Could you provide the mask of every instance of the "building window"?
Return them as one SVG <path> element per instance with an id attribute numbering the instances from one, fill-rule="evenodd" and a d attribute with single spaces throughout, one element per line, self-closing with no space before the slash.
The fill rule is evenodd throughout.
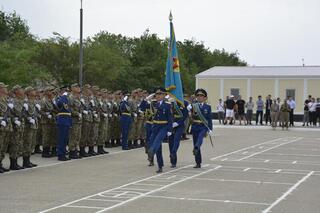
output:
<path id="1" fill-rule="evenodd" d="M 287 99 L 289 95 L 290 96 L 294 99 L 292 100 L 295 100 L 295 89 L 286 89 L 286 97 Z"/>
<path id="2" fill-rule="evenodd" d="M 238 97 L 240 93 L 240 89 L 238 88 L 231 88 L 230 93 L 232 95 L 236 97 Z"/>

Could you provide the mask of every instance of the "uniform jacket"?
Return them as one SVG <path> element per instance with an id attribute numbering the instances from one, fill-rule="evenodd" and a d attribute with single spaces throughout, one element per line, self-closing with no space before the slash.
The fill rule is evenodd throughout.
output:
<path id="1" fill-rule="evenodd" d="M 155 104 L 155 112 L 153 120 L 153 125 L 156 126 L 160 126 L 166 128 L 168 132 L 172 132 L 173 115 L 172 114 L 172 107 L 170 103 L 163 101 L 162 102 L 162 103 L 159 102 Z"/>
<path id="2" fill-rule="evenodd" d="M 63 96 L 59 96 L 56 100 L 56 103 L 58 108 L 57 121 L 57 125 L 72 126 L 71 111 L 69 107 L 69 101 L 67 95 L 61 95 Z"/>

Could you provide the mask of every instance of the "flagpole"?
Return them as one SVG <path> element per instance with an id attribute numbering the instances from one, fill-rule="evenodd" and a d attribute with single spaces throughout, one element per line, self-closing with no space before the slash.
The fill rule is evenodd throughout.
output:
<path id="1" fill-rule="evenodd" d="M 82 0 L 81 0 L 80 17 L 80 45 L 79 62 L 79 85 L 82 91 L 83 81 L 83 15 Z"/>

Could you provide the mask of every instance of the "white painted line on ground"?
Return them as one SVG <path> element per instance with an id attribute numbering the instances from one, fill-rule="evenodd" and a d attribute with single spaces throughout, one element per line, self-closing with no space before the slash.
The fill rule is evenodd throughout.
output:
<path id="1" fill-rule="evenodd" d="M 320 157 L 320 155 L 314 155 L 310 154 L 312 155 L 300 154 L 293 154 L 279 153 L 263 153 L 263 155 L 269 155 L 284 156 L 291 156 L 306 157 Z"/>
<path id="2" fill-rule="evenodd" d="M 263 162 L 266 163 L 270 161 L 269 159 L 268 159 Z"/>
<path id="3" fill-rule="evenodd" d="M 297 162 L 298 161 L 293 161 L 292 164 L 296 164 Z"/>
<path id="4" fill-rule="evenodd" d="M 241 161 L 245 159 L 247 159 L 251 157 L 255 156 L 262 153 L 276 148 L 281 146 L 295 142 L 302 139 L 302 137 L 298 137 L 300 138 L 297 138 L 288 142 L 284 143 L 282 143 L 278 145 L 272 147 L 259 152 L 257 152 L 248 156 L 241 158 L 235 161 Z"/>
<path id="5" fill-rule="evenodd" d="M 294 185 L 294 183 L 280 182 L 274 182 L 262 181 L 258 180 L 260 181 L 248 180 L 243 180 L 227 179 L 222 179 L 206 178 L 194 178 L 194 180 L 203 180 L 212 181 L 225 182 L 229 182 L 246 183 L 262 184 L 266 184 L 283 185 Z"/>
<path id="6" fill-rule="evenodd" d="M 71 205 L 67 206 L 63 206 L 65 207 L 72 208 L 79 208 L 94 209 L 103 209 L 103 207 L 99 207 L 85 206 Z"/>
<path id="7" fill-rule="evenodd" d="M 199 201 L 214 202 L 231 203 L 242 204 L 259 205 L 271 205 L 267 203 L 250 202 L 240 201 L 225 200 L 209 199 L 204 199 L 192 198 L 188 198 L 180 197 L 182 198 L 176 197 L 158 196 L 149 195 L 145 197 L 154 198 L 170 199 L 177 200 L 194 201 Z"/>
<path id="8" fill-rule="evenodd" d="M 278 173 L 282 171 L 283 170 L 279 169 L 274 172 L 277 173 Z"/>
<path id="9" fill-rule="evenodd" d="M 141 192 L 146 191 L 151 191 L 149 189 L 145 189 L 135 188 L 129 188 L 125 187 L 120 189 L 126 190 L 131 192 L 134 191 L 143 191 Z"/>
<path id="10" fill-rule="evenodd" d="M 229 159 L 227 158 L 225 158 L 220 161 L 225 161 Z"/>
<path id="11" fill-rule="evenodd" d="M 178 176 L 176 175 L 175 175 L 165 178 L 169 180 L 174 178 Z"/>
<path id="12" fill-rule="evenodd" d="M 250 168 L 246 168 L 242 170 L 245 171 L 243 172 L 250 170 Z"/>
<path id="13" fill-rule="evenodd" d="M 85 199 L 91 201 L 95 201 L 110 202 L 122 202 L 122 200 L 114 200 L 106 199 L 102 199 L 88 198 L 89 199 Z"/>
<path id="14" fill-rule="evenodd" d="M 278 138 L 276 139 L 275 139 L 263 142 L 264 143 L 257 144 L 243 148 L 235 151 L 224 154 L 210 159 L 212 161 L 216 160 L 216 159 L 231 155 L 232 154 L 244 151 L 245 150 L 259 146 L 263 144 L 265 144 L 281 140 L 283 138 Z"/>
<path id="15" fill-rule="evenodd" d="M 294 190 L 301 184 L 307 180 L 314 172 L 315 171 L 312 171 L 310 172 L 305 176 L 301 179 L 294 185 L 290 188 L 281 196 L 267 208 L 266 209 L 262 211 L 262 213 L 266 213 L 271 211 L 270 210 L 283 200 Z"/>
<path id="16" fill-rule="evenodd" d="M 133 185 L 147 186 L 165 186 L 160 184 L 155 184 L 141 183 L 137 183 Z"/>
<path id="17" fill-rule="evenodd" d="M 115 197 L 119 197 L 128 193 L 128 191 L 126 191 L 121 193 L 120 193 L 113 196 L 113 197 L 117 198 Z"/>
<path id="18" fill-rule="evenodd" d="M 247 154 L 249 152 L 247 151 L 246 151 L 241 154 Z"/>

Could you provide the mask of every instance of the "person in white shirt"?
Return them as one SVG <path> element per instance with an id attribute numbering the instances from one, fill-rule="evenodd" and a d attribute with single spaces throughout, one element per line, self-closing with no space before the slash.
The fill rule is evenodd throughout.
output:
<path id="1" fill-rule="evenodd" d="M 219 123 L 221 124 L 224 120 L 224 110 L 225 112 L 224 107 L 224 102 L 223 104 L 222 99 L 219 99 L 219 101 L 216 108 L 217 110 Z"/>
<path id="2" fill-rule="evenodd" d="M 296 108 L 296 104 L 292 97 L 290 96 L 288 96 L 287 104 L 288 104 L 290 109 L 289 118 L 290 122 L 289 126 L 294 126 L 294 109 Z"/>

